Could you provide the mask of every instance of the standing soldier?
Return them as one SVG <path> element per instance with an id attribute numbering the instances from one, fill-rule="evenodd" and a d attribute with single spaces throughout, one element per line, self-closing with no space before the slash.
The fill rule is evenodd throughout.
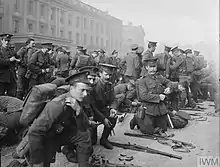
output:
<path id="1" fill-rule="evenodd" d="M 138 72 L 140 68 L 139 59 L 138 55 L 136 54 L 138 47 L 138 45 L 137 44 L 133 44 L 131 47 L 131 51 L 128 55 L 124 57 L 123 61 L 121 63 L 126 65 L 126 69 L 124 75 L 124 80 L 126 83 L 130 81 L 128 80 L 136 80 L 138 77 Z"/>
<path id="2" fill-rule="evenodd" d="M 153 57 L 153 53 L 156 49 L 157 45 L 157 42 L 155 42 L 149 41 L 148 46 L 148 47 L 147 51 L 143 53 L 142 59 L 142 63 L 145 61 L 149 54 L 152 58 Z M 141 76 L 144 76 L 146 72 L 146 69 L 144 68 L 142 68 Z"/>
<path id="3" fill-rule="evenodd" d="M 20 60 L 16 58 L 16 53 L 13 51 L 8 47 L 12 36 L 14 35 L 10 34 L 7 34 L 1 34 L 0 36 L 2 39 L 1 38 L 0 55 L 0 95 L 5 95 L 5 93 L 9 96 L 16 96 L 16 77 L 15 64 L 16 62 L 20 62 Z"/>
<path id="4" fill-rule="evenodd" d="M 116 113 L 117 115 L 116 106 L 116 100 L 114 94 L 114 89 L 113 85 L 108 81 L 110 80 L 114 70 L 116 66 L 108 64 L 99 64 L 100 69 L 99 76 L 100 74 L 100 79 L 99 79 L 94 87 L 94 91 L 93 96 L 95 103 L 96 108 L 103 114 L 99 118 L 95 117 L 94 119 L 97 120 L 105 125 L 104 128 L 101 139 L 100 140 L 100 144 L 102 145 L 107 149 L 113 149 L 113 147 L 108 140 L 108 138 L 116 124 L 117 120 Z M 97 127 L 93 132 L 92 136 L 97 139 Z"/>
<path id="5" fill-rule="evenodd" d="M 57 52 L 58 54 L 56 58 L 57 71 L 57 75 L 60 77 L 66 78 L 67 76 L 68 78 L 69 73 L 70 57 L 69 58 L 68 54 L 66 54 L 63 48 L 59 47 L 58 49 L 57 47 Z"/>
<path id="6" fill-rule="evenodd" d="M 142 67 L 143 67 L 142 62 L 142 53 L 144 52 L 144 48 L 140 46 L 139 46 L 136 53 L 137 53 L 140 67 L 137 72 L 137 78 L 140 78 Z"/>
<path id="7" fill-rule="evenodd" d="M 29 38 L 26 42 L 26 46 L 21 48 L 17 53 L 20 59 L 20 62 L 18 66 L 18 73 L 17 90 L 17 98 L 21 99 L 21 101 L 26 93 L 27 93 L 29 85 L 29 80 L 25 77 L 27 72 L 28 62 L 28 58 L 29 60 L 32 55 L 32 54 L 35 50 L 35 48 L 33 48 L 35 45 L 35 40 L 33 38 Z"/>
<path id="8" fill-rule="evenodd" d="M 41 43 L 42 49 L 36 52 L 32 55 L 29 64 L 28 62 L 28 67 L 30 75 L 29 88 L 33 87 L 35 85 L 42 84 L 46 82 L 49 78 L 48 79 L 48 75 L 51 71 L 50 66 L 51 68 L 51 62 L 49 54 L 50 49 L 51 51 L 52 43 L 43 43 L 42 45 Z"/>

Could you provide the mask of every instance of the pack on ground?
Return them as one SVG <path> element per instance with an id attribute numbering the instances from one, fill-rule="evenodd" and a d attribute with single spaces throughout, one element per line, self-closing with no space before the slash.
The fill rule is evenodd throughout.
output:
<path id="1" fill-rule="evenodd" d="M 45 84 L 37 85 L 32 88 L 29 92 L 25 99 L 23 106 L 23 111 L 20 118 L 20 122 L 22 125 L 27 127 L 31 125 L 35 118 L 37 118 L 44 108 L 47 102 L 51 100 L 55 95 L 57 90 L 57 86 L 55 84 L 47 83 Z"/>
<path id="2" fill-rule="evenodd" d="M 183 128 L 188 124 L 188 120 L 183 118 L 183 117 L 178 116 L 180 115 L 174 115 L 170 114 L 171 118 L 171 120 L 175 129 L 179 129 Z"/>

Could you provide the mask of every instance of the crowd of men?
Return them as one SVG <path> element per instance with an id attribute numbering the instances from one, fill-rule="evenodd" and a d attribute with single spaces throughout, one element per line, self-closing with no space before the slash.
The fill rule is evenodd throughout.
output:
<path id="1" fill-rule="evenodd" d="M 75 55 L 63 47 L 57 47 L 50 43 L 42 43 L 39 48 L 35 47 L 35 39 L 29 38 L 26 42 L 26 46 L 20 48 L 16 53 L 14 47 L 10 42 L 13 35 L 9 34 L 1 34 L 0 61 L 0 126 L 5 127 L 17 134 L 24 127 L 19 119 L 23 111 L 23 101 L 28 93 L 34 86 L 49 83 L 55 84 L 59 87 L 65 85 L 69 86 L 66 92 L 59 94 L 48 102 L 39 115 L 28 128 L 27 134 L 30 147 L 29 152 L 30 160 L 34 167 L 48 167 L 52 163 L 56 152 L 63 146 L 62 152 L 68 157 L 70 151 L 80 167 L 87 167 L 89 163 L 89 158 L 93 151 L 93 147 L 97 142 L 97 126 L 104 123 L 104 128 L 99 143 L 107 149 L 114 149 L 108 139 L 117 123 L 118 113 L 129 112 L 133 106 L 138 108 L 134 116 L 130 122 L 130 128 L 133 129 L 137 126 L 142 133 L 153 134 L 158 133 L 162 134 L 167 131 L 168 125 L 167 113 L 171 112 L 176 114 L 180 108 L 188 107 L 195 108 L 198 99 L 209 100 L 214 100 L 216 112 L 219 112 L 219 79 L 215 76 L 216 69 L 212 66 L 207 64 L 203 57 L 198 51 L 190 49 L 184 50 L 176 46 L 172 47 L 165 46 L 163 53 L 154 55 L 157 46 L 157 42 L 149 42 L 147 50 L 135 44 L 131 46 L 131 50 L 123 58 L 118 56 L 118 52 L 114 50 L 111 55 L 105 55 L 105 51 L 101 49 L 88 53 L 85 47 L 78 46 Z"/>

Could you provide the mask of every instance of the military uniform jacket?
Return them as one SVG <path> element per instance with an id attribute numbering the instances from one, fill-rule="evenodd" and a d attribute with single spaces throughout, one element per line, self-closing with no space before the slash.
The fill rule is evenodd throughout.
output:
<path id="1" fill-rule="evenodd" d="M 16 75 L 15 66 L 15 62 L 10 62 L 10 60 L 9 59 L 14 56 L 16 56 L 16 53 L 12 50 L 9 48 L 0 47 L 0 82 L 7 83 L 12 83 L 16 82 Z"/>
<path id="2" fill-rule="evenodd" d="M 115 96 L 119 94 L 124 94 L 127 99 L 132 100 L 136 97 L 136 93 L 135 89 L 133 90 L 128 90 L 127 87 L 127 83 L 123 83 L 125 84 L 119 84 L 114 87 L 114 90 Z"/>
<path id="3" fill-rule="evenodd" d="M 148 50 L 146 52 L 144 52 L 143 56 L 142 56 L 142 63 L 144 65 L 144 63 L 146 61 L 146 59 L 149 56 L 149 57 L 153 57 L 153 53 Z M 147 71 L 143 65 L 140 76 L 145 76 L 147 74 Z M 150 56 L 149 55 L 150 55 Z"/>
<path id="4" fill-rule="evenodd" d="M 137 90 L 139 95 L 138 99 L 142 102 L 143 106 L 146 107 L 146 114 L 154 116 L 159 116 L 164 115 L 167 113 L 167 109 L 165 104 L 164 102 L 160 100 L 159 94 L 163 94 L 164 91 L 166 87 L 171 87 L 172 89 L 177 87 L 177 84 L 172 83 L 172 82 L 161 75 L 150 76 L 152 75 L 146 74 L 145 77 L 138 80 Z"/>
<path id="5" fill-rule="evenodd" d="M 76 135 L 77 131 L 86 131 L 88 127 L 88 119 L 83 110 L 81 111 L 79 115 L 75 117 L 75 111 L 70 107 L 65 105 L 65 99 L 70 96 L 68 92 L 58 97 L 47 103 L 45 107 L 39 116 L 35 119 L 28 132 L 28 137 L 30 145 L 30 148 L 32 152 L 32 157 L 34 157 L 33 163 L 37 164 L 43 162 L 44 158 L 44 151 L 45 145 L 43 144 L 47 141 L 46 140 L 50 139 L 53 141 L 57 141 L 57 144 L 62 141 L 66 141 L 67 142 L 72 136 Z"/>
<path id="6" fill-rule="evenodd" d="M 49 54 L 45 53 L 44 53 L 40 50 L 36 52 L 32 55 L 28 64 L 28 67 L 31 72 L 39 76 L 40 75 L 42 74 L 42 69 L 50 68 L 51 67 L 51 63 Z"/>
<path id="7" fill-rule="evenodd" d="M 186 70 L 186 66 L 183 55 L 178 55 L 180 56 L 176 56 L 174 59 L 174 62 L 176 62 L 172 65 L 170 65 L 170 68 L 173 73 L 175 71 L 179 77 L 181 75 L 186 75 L 187 71 Z"/>
<path id="8" fill-rule="evenodd" d="M 130 76 L 134 78 L 135 79 L 137 79 L 138 75 L 138 72 L 140 68 L 139 59 L 137 55 L 138 54 L 133 53 L 129 53 L 129 54 L 125 56 L 123 61 L 120 63 L 125 64 L 126 64 L 126 69 L 124 75 L 126 76 Z"/>
<path id="9" fill-rule="evenodd" d="M 95 103 L 95 105 L 99 111 L 106 110 L 106 108 L 112 108 L 116 109 L 116 101 L 114 93 L 114 89 L 113 85 L 109 82 L 104 82 L 103 80 L 99 79 L 94 87 L 94 91 L 93 96 Z"/>
<path id="10" fill-rule="evenodd" d="M 60 54 L 56 56 L 56 62 L 58 70 L 59 71 L 65 71 L 69 70 L 70 60 L 69 56 L 67 54 L 61 53 L 63 54 Z"/>

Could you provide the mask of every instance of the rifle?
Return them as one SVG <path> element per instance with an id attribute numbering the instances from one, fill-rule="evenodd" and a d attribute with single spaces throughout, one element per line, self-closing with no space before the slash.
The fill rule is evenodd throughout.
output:
<path id="1" fill-rule="evenodd" d="M 140 166 L 139 166 L 131 164 L 119 164 L 111 163 L 106 159 L 103 157 L 99 155 L 93 155 L 91 160 L 89 164 L 89 167 L 142 167 Z"/>
<path id="2" fill-rule="evenodd" d="M 128 144 L 124 144 L 115 142 L 109 142 L 114 146 L 119 147 L 124 149 L 128 149 L 136 151 L 139 151 L 147 153 L 148 151 L 148 153 L 157 154 L 170 157 L 171 158 L 175 158 L 180 160 L 183 158 L 180 156 L 176 155 L 165 152 L 164 152 L 151 148 L 138 145 L 129 143 Z"/>
<path id="3" fill-rule="evenodd" d="M 192 149 L 196 148 L 193 144 L 186 142 L 181 141 L 173 139 L 172 139 L 165 137 L 155 135 L 143 134 L 138 134 L 128 133 L 124 133 L 124 135 L 133 137 L 137 137 L 147 139 L 156 140 L 160 143 L 163 144 L 165 143 L 161 141 L 170 141 L 174 144 L 170 147 L 173 148 L 174 151 L 178 151 L 178 147 L 179 148 L 181 147 L 185 149 L 185 151 L 179 151 L 182 152 L 190 152 L 189 148 L 190 149 Z"/>

